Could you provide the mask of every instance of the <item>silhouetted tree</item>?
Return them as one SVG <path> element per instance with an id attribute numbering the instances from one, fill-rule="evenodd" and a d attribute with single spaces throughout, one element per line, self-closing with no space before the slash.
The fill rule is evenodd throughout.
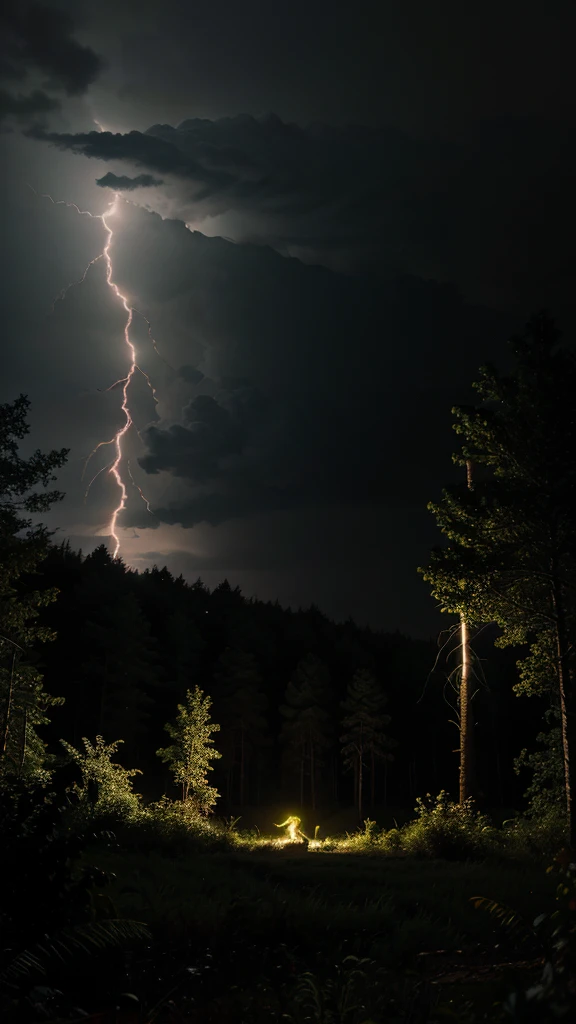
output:
<path id="1" fill-rule="evenodd" d="M 80 629 L 83 659 L 75 679 L 76 737 L 89 731 L 90 725 L 107 739 L 113 736 L 122 736 L 130 757 L 138 757 L 152 703 L 152 694 L 157 676 L 148 625 L 141 612 L 134 594 L 128 593 L 118 598 L 111 594 L 103 600 L 99 581 L 89 578 L 77 594 L 78 603 L 84 608 L 86 617 Z"/>
<path id="2" fill-rule="evenodd" d="M 374 676 L 368 670 L 358 670 L 348 686 L 346 698 L 341 705 L 344 716 L 341 722 L 344 732 L 340 738 L 342 745 L 342 754 L 345 765 L 354 772 L 355 781 L 354 792 L 359 818 L 362 818 L 365 757 L 370 755 L 372 791 L 372 803 L 374 799 L 375 761 L 380 758 L 385 759 L 391 756 L 393 742 L 384 732 L 390 721 L 390 716 L 384 710 L 388 702 L 386 694 Z"/>
<path id="3" fill-rule="evenodd" d="M 310 781 L 311 808 L 316 809 L 317 781 L 318 771 L 322 764 L 322 753 L 333 743 L 331 718 L 327 710 L 330 698 L 329 673 L 322 661 L 309 653 L 298 665 L 285 693 L 285 704 L 280 707 L 285 720 L 282 732 L 285 745 L 298 766 L 300 782 L 300 804 L 304 804 L 304 778 L 307 773 Z"/>
<path id="4" fill-rule="evenodd" d="M 48 551 L 49 534 L 45 527 L 33 524 L 29 516 L 43 513 L 64 496 L 56 490 L 41 493 L 33 489 L 39 485 L 46 487 L 56 479 L 55 472 L 66 460 L 68 449 L 46 453 L 36 450 L 27 460 L 19 456 L 19 443 L 30 430 L 26 419 L 30 402 L 22 394 L 16 401 L 0 406 L 0 783 L 15 777 L 33 784 L 45 782 L 48 778 L 44 765 L 46 758 L 45 745 L 36 730 L 47 723 L 46 709 L 60 701 L 49 696 L 43 689 L 42 676 L 35 667 L 33 649 L 37 644 L 53 639 L 53 632 L 37 623 L 39 609 L 56 598 L 55 590 L 35 590 L 27 583 Z"/>
<path id="5" fill-rule="evenodd" d="M 251 755 L 255 748 L 263 746 L 267 740 L 267 724 L 264 714 L 267 702 L 261 688 L 261 678 L 254 656 L 228 647 L 219 658 L 214 675 L 215 689 L 215 703 L 222 729 L 222 749 L 227 762 L 226 766 L 228 778 L 228 800 L 232 798 L 232 783 L 236 768 L 238 776 L 238 795 L 240 807 L 244 805 L 246 794 L 246 782 Z"/>

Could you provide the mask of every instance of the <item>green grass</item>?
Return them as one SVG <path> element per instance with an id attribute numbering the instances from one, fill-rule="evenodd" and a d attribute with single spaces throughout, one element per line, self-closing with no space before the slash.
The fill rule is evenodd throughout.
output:
<path id="1" fill-rule="evenodd" d="M 407 1020 L 415 993 L 426 993 L 431 1006 L 481 1005 L 490 1018 L 493 1001 L 508 991 L 501 971 L 492 972 L 492 980 L 481 980 L 475 967 L 533 957 L 534 948 L 518 946 L 487 913 L 473 909 L 472 897 L 485 896 L 511 906 L 529 922 L 539 914 L 554 911 L 557 879 L 533 861 L 450 861 L 383 852 L 360 841 L 357 853 L 319 848 L 313 852 L 305 844 L 275 847 L 264 838 L 260 845 L 229 837 L 229 842 L 207 849 L 196 844 L 187 849 L 178 843 L 172 851 L 165 836 L 156 848 L 143 846 L 96 847 L 86 853 L 88 860 L 117 875 L 107 890 L 118 915 L 143 921 L 152 928 L 153 945 L 134 961 L 133 989 L 144 994 L 149 1006 L 173 989 L 178 1009 L 189 1024 L 260 1024 L 285 1019 L 300 1024 L 301 1021 L 360 1023 Z M 449 985 L 430 983 L 430 976 L 442 970 L 436 965 L 472 965 L 472 980 Z M 329 1007 L 349 998 L 371 1008 L 371 1017 L 332 1015 Z M 392 1016 L 392 1009 L 404 1005 L 407 1016 Z M 316 1009 L 302 1010 L 301 999 L 311 1000 Z M 360 969 L 350 957 L 369 959 Z M 465 1015 L 452 1017 L 463 1022 L 473 1020 Z"/>
<path id="2" fill-rule="evenodd" d="M 144 920 L 164 934 L 195 936 L 199 945 L 219 945 L 222 936 L 288 944 L 304 956 L 321 946 L 338 949 L 343 943 L 347 950 L 361 955 L 376 955 L 383 963 L 404 963 L 422 951 L 498 942 L 498 928 L 488 916 L 474 909 L 469 900 L 475 896 L 487 896 L 512 906 L 530 921 L 539 913 L 553 909 L 555 881 L 541 869 L 530 865 L 483 863 L 456 863 L 419 859 L 333 853 L 309 853 L 284 850 L 198 854 L 174 859 L 158 853 L 98 851 L 98 863 L 117 875 L 109 894 L 120 913 Z"/>

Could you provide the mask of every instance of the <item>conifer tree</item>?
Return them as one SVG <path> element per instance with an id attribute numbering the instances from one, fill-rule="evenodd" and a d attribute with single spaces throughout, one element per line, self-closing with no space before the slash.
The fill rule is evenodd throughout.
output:
<path id="1" fill-rule="evenodd" d="M 357 670 L 347 689 L 347 696 L 341 705 L 344 716 L 342 720 L 343 733 L 341 737 L 343 759 L 347 768 L 353 770 L 355 779 L 355 801 L 360 819 L 362 817 L 365 758 L 370 756 L 372 786 L 374 786 L 375 765 L 376 759 L 390 758 L 393 742 L 384 732 L 390 721 L 390 716 L 385 713 L 387 698 L 380 685 L 373 675 L 367 670 Z"/>
<path id="2" fill-rule="evenodd" d="M 282 735 L 289 752 L 298 765 L 300 784 L 300 804 L 304 804 L 304 780 L 307 773 L 310 782 L 310 795 L 312 810 L 316 809 L 317 783 L 318 772 L 323 763 L 322 754 L 332 743 L 332 726 L 330 714 L 327 709 L 330 698 L 329 675 L 326 667 L 315 655 L 309 654 L 299 662 L 285 692 L 285 704 L 281 706 L 281 712 L 285 719 Z"/>
<path id="3" fill-rule="evenodd" d="M 39 485 L 46 487 L 56 479 L 54 472 L 66 462 L 67 449 L 45 453 L 37 450 L 26 460 L 18 454 L 19 443 L 30 430 L 26 420 L 30 402 L 22 394 L 16 401 L 0 406 L 0 784 L 4 785 L 17 778 L 30 785 L 43 784 L 47 779 L 45 746 L 36 729 L 47 723 L 47 709 L 60 701 L 49 696 L 43 689 L 42 676 L 34 665 L 34 647 L 55 637 L 52 631 L 36 624 L 40 609 L 56 598 L 56 590 L 35 591 L 27 582 L 47 553 L 50 533 L 41 525 L 33 525 L 29 516 L 49 511 L 52 505 L 63 497 L 61 492 L 54 490 L 43 493 L 33 490 Z"/>
<path id="4" fill-rule="evenodd" d="M 227 753 L 229 785 L 229 801 L 232 795 L 232 783 L 235 773 L 238 777 L 238 795 L 240 807 L 244 805 L 247 787 L 247 775 L 253 750 L 264 745 L 267 739 L 267 725 L 264 713 L 267 702 L 261 690 L 261 677 L 254 657 L 250 654 L 227 647 L 218 662 L 214 676 L 216 699 L 222 730 L 222 741 Z"/>
<path id="5" fill-rule="evenodd" d="M 529 643 L 531 652 L 523 665 L 524 680 L 532 686 L 541 674 L 555 681 L 560 714 L 569 843 L 576 848 L 576 591 L 574 587 L 576 564 L 576 362 L 571 352 L 558 347 L 558 332 L 546 312 L 532 318 L 523 336 L 510 342 L 516 365 L 512 375 L 500 375 L 494 367 L 484 367 L 475 386 L 479 397 L 478 406 L 455 408 L 455 428 L 463 443 L 454 460 L 464 466 L 468 460 L 476 467 L 473 491 L 462 485 L 445 489 L 441 502 L 429 505 L 449 543 L 433 553 L 430 565 L 422 571 L 444 611 L 463 615 L 469 624 L 496 622 L 502 629 L 499 645 Z"/>
<path id="6" fill-rule="evenodd" d="M 125 743 L 130 757 L 137 756 L 152 705 L 151 691 L 156 680 L 153 651 L 148 625 L 132 592 L 117 598 L 114 592 L 102 600 L 100 588 L 89 580 L 78 591 L 78 600 L 85 609 L 85 617 L 80 630 L 80 636 L 85 654 L 75 681 L 74 701 L 76 706 L 75 735 L 79 729 L 85 732 L 89 723 L 96 726 L 99 732 L 107 737 L 119 734 Z"/>
<path id="7" fill-rule="evenodd" d="M 220 753 L 214 749 L 213 733 L 220 730 L 220 726 L 210 720 L 211 699 L 197 685 L 193 691 L 187 691 L 185 704 L 178 705 L 178 713 L 175 722 L 166 724 L 165 729 L 174 742 L 168 747 L 159 749 L 157 753 L 161 760 L 169 765 L 173 773 L 174 781 L 182 786 L 182 802 L 192 801 L 202 813 L 207 813 L 219 797 L 217 790 L 208 784 L 207 772 L 214 769 L 210 762 L 221 757 Z"/>

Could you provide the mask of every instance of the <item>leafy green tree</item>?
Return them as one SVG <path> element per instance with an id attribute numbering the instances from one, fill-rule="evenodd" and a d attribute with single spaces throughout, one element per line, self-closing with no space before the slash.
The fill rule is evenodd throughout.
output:
<path id="1" fill-rule="evenodd" d="M 478 406 L 455 408 L 455 430 L 462 438 L 462 447 L 454 457 L 456 463 L 476 466 L 472 491 L 463 484 L 444 490 L 442 500 L 430 507 L 449 543 L 433 553 L 431 563 L 423 572 L 444 611 L 462 615 L 469 624 L 496 622 L 502 630 L 499 645 L 530 644 L 530 654 L 523 664 L 524 679 L 531 686 L 542 671 L 547 682 L 554 678 L 560 713 L 569 844 L 576 848 L 576 633 L 576 529 L 576 362 L 571 352 L 558 347 L 558 331 L 546 313 L 532 317 L 523 336 L 511 340 L 515 364 L 514 375 L 501 376 L 495 368 L 485 366 L 475 387 L 480 399 Z"/>
<path id="2" fill-rule="evenodd" d="M 78 765 L 81 773 L 81 785 L 75 784 L 73 790 L 79 798 L 80 812 L 99 815 L 109 814 L 122 818 L 132 818 L 139 810 L 139 796 L 134 792 L 132 778 L 142 773 L 137 769 L 127 769 L 112 760 L 123 740 L 106 744 L 102 736 L 97 734 L 94 744 L 83 736 L 84 753 L 63 740 L 59 741 L 68 755 L 70 761 Z"/>
<path id="3" fill-rule="evenodd" d="M 251 757 L 255 749 L 261 748 L 267 741 L 267 724 L 264 714 L 267 704 L 267 700 L 261 689 L 262 679 L 253 655 L 227 647 L 218 661 L 214 675 L 216 702 L 221 724 L 223 747 L 226 752 L 229 786 L 228 799 L 231 799 L 234 774 L 238 774 L 238 794 L 240 807 L 245 803 L 247 778 Z"/>
<path id="4" fill-rule="evenodd" d="M 157 750 L 158 757 L 170 766 L 176 783 L 182 786 L 182 802 L 193 801 L 200 811 L 207 813 L 219 797 L 217 790 L 208 784 L 207 772 L 214 769 L 210 761 L 222 757 L 213 747 L 212 733 L 220 731 L 220 726 L 210 720 L 211 699 L 197 685 L 193 691 L 187 691 L 185 704 L 178 705 L 178 712 L 175 723 L 166 724 L 165 729 L 174 741 L 173 745 Z"/>
<path id="5" fill-rule="evenodd" d="M 524 795 L 529 803 L 529 815 L 541 818 L 561 807 L 565 780 L 564 781 L 562 739 L 557 710 L 550 709 L 545 716 L 549 727 L 548 731 L 539 733 L 536 738 L 539 747 L 531 753 L 524 748 L 514 762 L 514 770 L 518 775 L 524 768 L 531 772 L 532 777 Z"/>
<path id="6" fill-rule="evenodd" d="M 16 401 L 0 406 L 0 784 L 7 785 L 14 779 L 24 780 L 31 785 L 44 784 L 48 779 L 45 745 L 36 730 L 48 722 L 47 709 L 61 701 L 50 696 L 43 690 L 42 677 L 34 663 L 35 645 L 55 638 L 53 632 L 36 624 L 40 608 L 56 599 L 56 590 L 34 591 L 28 582 L 47 553 L 50 534 L 43 525 L 33 524 L 31 517 L 46 512 L 64 496 L 56 490 L 41 493 L 33 489 L 39 485 L 46 487 L 56 479 L 55 471 L 65 463 L 68 449 L 46 453 L 37 450 L 26 460 L 19 456 L 19 444 L 29 432 L 27 417 L 30 402 L 22 394 Z"/>
<path id="7" fill-rule="evenodd" d="M 316 804 L 318 773 L 323 763 L 322 753 L 331 746 L 333 741 L 331 717 L 327 709 L 331 697 L 329 672 L 322 661 L 312 654 L 308 654 L 299 663 L 285 693 L 285 704 L 280 707 L 285 720 L 282 731 L 282 737 L 289 753 L 298 766 L 300 785 L 300 805 L 304 805 L 304 778 L 309 775 L 311 808 L 316 810 Z"/>
<path id="8" fill-rule="evenodd" d="M 388 702 L 387 697 L 378 681 L 368 670 L 357 670 L 347 688 L 347 695 L 341 706 L 344 716 L 341 722 L 344 732 L 340 738 L 343 759 L 346 767 L 354 772 L 355 784 L 354 789 L 359 818 L 362 819 L 365 758 L 370 755 L 372 791 L 372 804 L 374 799 L 375 763 L 377 759 L 391 759 L 394 744 L 384 731 L 390 722 L 390 716 L 385 713 L 385 708 Z"/>

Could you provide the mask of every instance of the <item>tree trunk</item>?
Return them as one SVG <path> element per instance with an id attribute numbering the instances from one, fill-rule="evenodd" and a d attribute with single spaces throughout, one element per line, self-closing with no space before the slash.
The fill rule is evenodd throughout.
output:
<path id="1" fill-rule="evenodd" d="M 552 597 L 556 618 L 556 632 L 562 742 L 564 767 L 568 844 L 571 849 L 576 849 L 576 818 L 574 804 L 576 793 L 576 704 L 575 681 L 570 670 L 569 660 L 570 646 L 565 619 L 565 612 L 558 582 L 554 580 Z"/>
<path id="2" fill-rule="evenodd" d="M 472 779 L 473 719 L 471 714 L 470 701 L 471 696 L 469 631 L 468 625 L 463 616 L 461 616 L 460 628 L 461 642 L 461 669 L 460 692 L 460 763 L 459 786 L 459 801 L 461 805 L 472 793 Z"/>
<path id="3" fill-rule="evenodd" d="M 375 761 L 374 752 L 372 749 L 371 754 L 371 809 L 373 812 L 375 805 Z"/>
<path id="4" fill-rule="evenodd" d="M 359 757 L 358 780 L 358 808 L 359 820 L 362 821 L 362 800 L 363 778 L 363 749 L 361 744 L 359 751 Z"/>
<path id="5" fill-rule="evenodd" d="M 2 742 L 1 755 L 4 756 L 7 752 L 13 696 L 14 678 L 16 652 L 14 649 L 13 652 L 8 692 L 6 699 L 6 704 L 2 726 Z"/>
<path id="6" fill-rule="evenodd" d="M 243 725 L 241 728 L 241 740 L 240 763 L 240 807 L 244 807 L 245 768 L 245 754 L 244 731 Z"/>
<path id="7" fill-rule="evenodd" d="M 27 710 L 25 707 L 23 711 L 22 738 L 19 765 L 19 774 L 21 775 L 24 767 L 27 748 Z"/>
<path id="8" fill-rule="evenodd" d="M 316 808 L 315 778 L 314 746 L 313 741 L 310 739 L 310 770 L 311 792 L 311 803 L 313 812 Z"/>
<path id="9" fill-rule="evenodd" d="M 462 613 L 460 619 L 461 651 L 460 710 L 460 758 L 459 781 L 459 803 L 463 804 L 467 798 L 472 795 L 473 787 L 473 752 L 474 748 L 473 725 L 473 717 L 471 713 L 471 664 L 469 640 L 469 627 Z M 468 489 L 473 491 L 472 464 L 468 459 L 466 464 L 467 480 Z"/>

